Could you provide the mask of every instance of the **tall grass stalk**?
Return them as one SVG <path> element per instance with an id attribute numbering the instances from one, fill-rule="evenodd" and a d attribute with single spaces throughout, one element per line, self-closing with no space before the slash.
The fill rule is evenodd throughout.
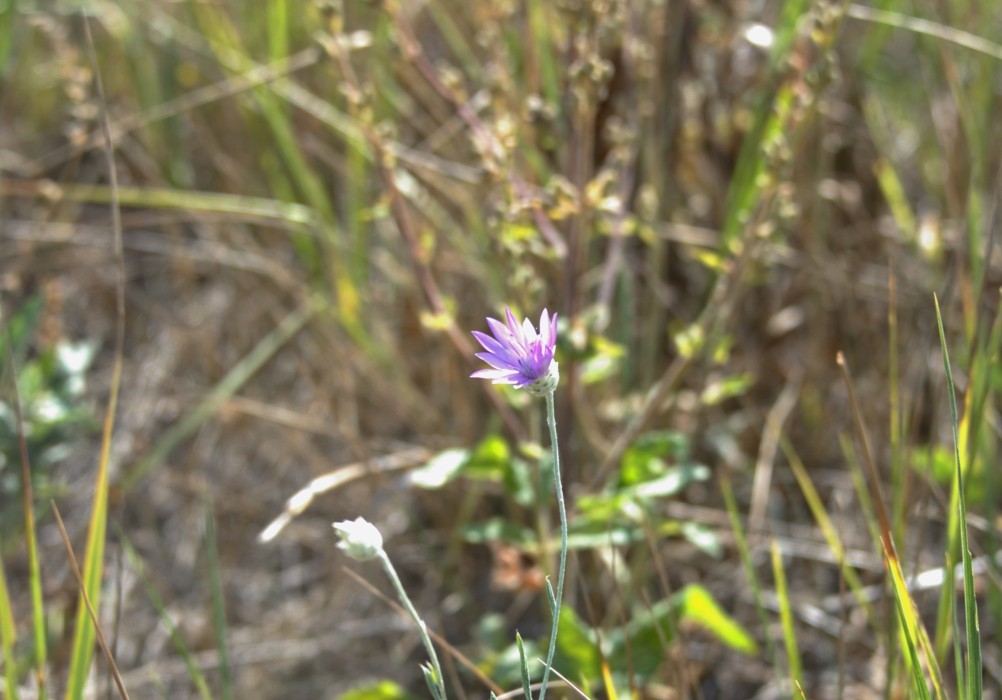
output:
<path id="1" fill-rule="evenodd" d="M 961 690 L 966 700 L 981 700 L 983 688 L 980 634 L 971 555 L 967 530 L 967 512 L 961 454 L 958 413 L 953 377 L 938 296 L 934 295 L 935 308 L 940 342 L 947 382 L 947 391 L 951 412 L 951 424 L 953 436 L 955 469 L 953 486 L 957 504 L 957 516 L 964 580 L 964 602 L 967 656 L 966 671 Z M 947 576 L 953 578 L 953 566 L 947 569 Z M 954 643 L 959 655 L 960 640 L 955 638 Z"/>

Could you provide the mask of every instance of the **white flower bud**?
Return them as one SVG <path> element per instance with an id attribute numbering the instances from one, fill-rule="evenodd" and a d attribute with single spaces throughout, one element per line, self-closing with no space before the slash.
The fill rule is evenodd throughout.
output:
<path id="1" fill-rule="evenodd" d="M 357 517 L 354 521 L 345 521 L 333 523 L 333 527 L 341 538 L 338 547 L 343 550 L 350 557 L 358 561 L 365 561 L 373 559 L 379 556 L 383 548 L 382 536 L 376 527 L 361 517 Z"/>

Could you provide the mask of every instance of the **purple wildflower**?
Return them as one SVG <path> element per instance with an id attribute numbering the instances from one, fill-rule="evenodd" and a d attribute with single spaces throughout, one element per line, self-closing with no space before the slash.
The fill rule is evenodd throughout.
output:
<path id="1" fill-rule="evenodd" d="M 486 362 L 493 369 L 484 369 L 473 372 L 472 377 L 492 380 L 496 384 L 511 384 L 520 389 L 524 388 L 534 395 L 542 396 L 554 390 L 559 378 L 557 363 L 553 360 L 557 329 L 557 314 L 549 315 L 545 309 L 541 314 L 538 334 L 529 319 L 524 319 L 520 325 L 510 310 L 506 308 L 507 326 L 492 318 L 486 319 L 494 337 L 478 331 L 471 333 L 486 351 L 477 353 L 476 357 Z"/>

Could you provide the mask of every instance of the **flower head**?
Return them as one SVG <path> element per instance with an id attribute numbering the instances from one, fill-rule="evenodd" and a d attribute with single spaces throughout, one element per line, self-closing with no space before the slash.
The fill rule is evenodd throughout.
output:
<path id="1" fill-rule="evenodd" d="M 493 369 L 482 369 L 473 373 L 471 377 L 489 379 L 496 384 L 510 384 L 519 389 L 524 388 L 534 395 L 543 396 L 553 391 L 559 379 L 558 364 L 553 360 L 557 329 L 557 314 L 549 315 L 545 309 L 541 313 L 538 334 L 529 319 L 524 319 L 520 324 L 515 318 L 510 309 L 506 308 L 507 325 L 492 318 L 486 319 L 494 337 L 478 331 L 471 333 L 486 351 L 477 353 L 476 357 L 486 362 Z"/>
<path id="2" fill-rule="evenodd" d="M 345 551 L 348 556 L 358 561 L 366 561 L 378 557 L 383 547 L 382 535 L 376 527 L 361 517 L 357 517 L 354 521 L 345 521 L 333 523 L 333 527 L 341 538 L 338 547 Z"/>

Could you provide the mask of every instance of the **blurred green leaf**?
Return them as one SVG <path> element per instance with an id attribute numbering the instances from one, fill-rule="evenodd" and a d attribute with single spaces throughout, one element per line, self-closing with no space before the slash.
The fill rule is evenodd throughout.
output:
<path id="1" fill-rule="evenodd" d="M 591 338 L 590 347 L 591 352 L 581 365 L 581 379 L 584 384 L 594 384 L 606 380 L 617 373 L 626 354 L 624 346 L 610 341 L 604 337 L 596 335 Z"/>
<path id="2" fill-rule="evenodd" d="M 485 544 L 489 542 L 500 542 L 518 547 L 524 551 L 535 551 L 537 547 L 536 538 L 532 530 L 502 518 L 493 518 L 488 521 L 466 525 L 459 528 L 459 536 L 465 541 L 475 544 Z"/>
<path id="3" fill-rule="evenodd" d="M 695 481 L 704 481 L 709 478 L 710 470 L 705 465 L 691 464 L 686 464 L 671 468 L 668 472 L 658 478 L 636 484 L 628 489 L 624 489 L 624 493 L 635 498 L 644 499 L 661 498 L 674 495 L 678 493 L 691 483 Z"/>
<path id="4" fill-rule="evenodd" d="M 697 623 L 712 633 L 723 643 L 735 650 L 747 654 L 755 654 L 758 650 L 758 645 L 748 632 L 735 620 L 722 609 L 707 589 L 699 585 L 688 585 L 680 593 L 679 619 L 683 622 Z"/>
<path id="5" fill-rule="evenodd" d="M 571 531 L 568 535 L 568 549 L 572 550 L 579 549 L 591 549 L 610 546 L 623 546 L 643 539 L 643 533 L 640 528 L 629 526 L 619 526 L 617 527 L 605 527 L 589 530 Z"/>
<path id="6" fill-rule="evenodd" d="M 341 695 L 339 700 L 417 700 L 417 696 L 410 693 L 393 681 L 384 680 L 356 688 Z"/>
<path id="7" fill-rule="evenodd" d="M 748 372 L 741 374 L 718 378 L 708 383 L 701 394 L 701 403 L 708 406 L 717 405 L 728 399 L 743 395 L 754 383 L 754 376 Z"/>
<path id="8" fill-rule="evenodd" d="M 510 458 L 510 450 L 507 442 L 498 435 L 490 435 L 482 440 L 473 451 L 464 468 L 464 472 L 468 475 L 490 474 L 502 470 Z"/>
<path id="9" fill-rule="evenodd" d="M 685 539 L 701 551 L 719 560 L 723 553 L 723 549 L 719 538 L 716 531 L 704 524 L 688 521 L 681 524 L 681 532 Z"/>
<path id="10" fill-rule="evenodd" d="M 497 435 L 492 435 L 481 441 L 461 466 L 462 475 L 501 483 L 507 493 L 520 505 L 527 506 L 535 502 L 535 493 L 531 466 L 522 459 L 513 456 L 507 442 Z"/>
<path id="11" fill-rule="evenodd" d="M 0 360 L 6 369 L 9 365 L 6 353 L 13 349 L 24 434 L 27 441 L 33 487 L 37 500 L 44 503 L 55 494 L 49 478 L 52 468 L 71 454 L 78 440 L 95 427 L 92 413 L 82 399 L 86 384 L 86 375 L 96 351 L 96 346 L 89 342 L 73 343 L 61 342 L 52 347 L 34 349 L 34 342 L 42 308 L 39 297 L 33 297 L 7 319 L 10 341 L 8 345 L 7 334 L 0 335 Z M 20 491 L 20 463 L 16 414 L 11 398 L 13 390 L 7 390 L 0 398 L 0 500 L 11 503 L 0 515 L 0 532 L 18 531 L 23 525 Z"/>
<path id="12" fill-rule="evenodd" d="M 554 657 L 553 666 L 574 682 L 580 683 L 587 693 L 589 685 L 601 679 L 601 655 L 595 640 L 596 636 L 593 630 L 584 624 L 570 606 L 563 606 L 561 612 L 558 629 L 557 645 Z"/>
<path id="13" fill-rule="evenodd" d="M 638 609 L 628 625 L 602 634 L 609 642 L 608 660 L 611 667 L 617 673 L 630 667 L 640 682 L 653 675 L 669 658 L 664 644 L 670 644 L 680 623 L 698 624 L 727 646 L 744 654 L 755 654 L 758 650 L 757 644 L 741 625 L 726 613 L 704 587 L 692 583 L 671 597 L 655 604 L 648 609 Z"/>
<path id="14" fill-rule="evenodd" d="M 663 475 L 668 467 L 662 458 L 673 457 L 677 461 L 687 461 L 689 452 L 688 438 L 678 431 L 651 431 L 641 435 L 625 453 L 621 461 L 619 473 L 619 486 L 629 486 Z"/>

